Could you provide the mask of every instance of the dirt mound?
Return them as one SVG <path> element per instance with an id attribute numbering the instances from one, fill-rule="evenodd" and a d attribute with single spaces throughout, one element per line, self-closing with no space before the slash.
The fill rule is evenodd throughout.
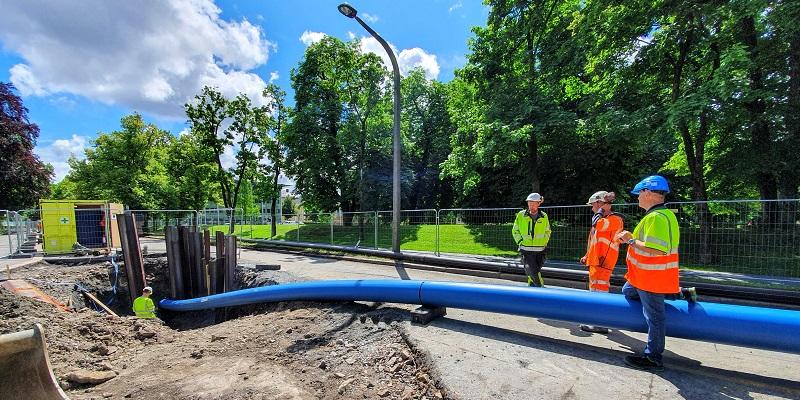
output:
<path id="1" fill-rule="evenodd" d="M 377 304 L 294 302 L 238 307 L 225 310 L 170 315 L 170 326 L 154 321 L 139 320 L 132 317 L 112 318 L 89 309 L 72 289 L 76 283 L 111 303 L 121 313 L 130 313 L 124 277 L 114 280 L 115 271 L 108 264 L 61 266 L 38 264 L 15 271 L 15 279 L 25 278 L 62 302 L 72 297 L 81 311 L 73 313 L 57 312 L 51 305 L 0 291 L 0 334 L 27 329 L 37 322 L 44 326 L 54 372 L 73 400 L 105 397 L 194 399 L 345 398 L 431 399 L 448 397 L 422 353 L 418 353 L 406 340 L 403 325 L 408 319 L 408 312 Z M 281 271 L 258 271 L 243 267 L 240 282 L 247 286 L 269 285 L 298 281 L 296 277 Z M 148 259 L 145 266 L 146 275 L 159 296 L 167 293 L 165 259 Z M 65 377 L 76 371 L 113 371 L 116 377 L 98 385 L 69 383 Z M 110 288 L 115 280 L 117 284 L 116 296 Z"/>

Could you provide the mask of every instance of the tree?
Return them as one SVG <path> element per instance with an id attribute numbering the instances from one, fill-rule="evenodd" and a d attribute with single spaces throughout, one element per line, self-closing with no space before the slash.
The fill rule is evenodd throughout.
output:
<path id="1" fill-rule="evenodd" d="M 268 158 L 272 164 L 271 166 L 263 165 L 256 184 L 256 192 L 264 199 L 271 199 L 271 237 L 275 237 L 277 233 L 277 203 L 281 193 L 281 187 L 278 182 L 285 159 L 285 151 L 281 143 L 290 110 L 285 104 L 286 93 L 274 84 L 269 84 L 261 94 L 269 100 L 267 108 L 269 129 L 272 133 L 271 139 L 266 144 Z"/>
<path id="2" fill-rule="evenodd" d="M 282 215 L 290 215 L 295 214 L 296 210 L 296 207 L 293 196 L 288 195 L 284 197 L 283 196 L 282 206 L 282 210 L 281 208 Z"/>
<path id="3" fill-rule="evenodd" d="M 298 67 L 292 71 L 292 86 L 295 91 L 295 107 L 285 133 L 283 143 L 286 147 L 286 172 L 296 178 L 297 191 L 302 194 L 305 207 L 327 212 L 339 209 L 346 212 L 364 209 L 366 199 L 372 199 L 374 206 L 387 204 L 389 197 L 372 196 L 379 192 L 390 193 L 379 189 L 390 185 L 391 167 L 391 153 L 390 118 L 387 91 L 386 72 L 376 55 L 360 53 L 355 42 L 346 43 L 334 38 L 326 37 L 308 48 Z"/>
<path id="4" fill-rule="evenodd" d="M 403 160 L 412 178 L 406 204 L 409 209 L 444 208 L 452 206 L 453 197 L 452 184 L 446 179 L 440 181 L 441 165 L 447 158 L 451 151 L 449 139 L 455 128 L 451 121 L 447 108 L 447 89 L 445 85 L 438 82 L 428 80 L 422 70 L 416 68 L 401 81 L 402 91 L 403 131 L 405 142 Z"/>
<path id="5" fill-rule="evenodd" d="M 50 181 L 54 175 L 52 167 L 43 163 L 33 152 L 39 133 L 39 127 L 28 119 L 28 110 L 24 106 L 21 98 L 14 93 L 14 86 L 10 83 L 0 82 L 0 209 L 16 210 L 33 207 L 37 203 L 38 199 L 45 198 L 50 194 Z"/>
<path id="6" fill-rule="evenodd" d="M 167 208 L 170 191 L 167 170 L 163 162 L 167 157 L 170 144 L 174 139 L 169 133 L 152 124 L 146 124 L 140 115 L 135 113 L 121 118 L 121 130 L 108 133 L 101 133 L 85 151 L 86 159 L 80 160 L 72 158 L 68 161 L 71 169 L 66 179 L 74 184 L 73 196 L 85 199 L 100 199 L 120 202 L 132 209 L 160 209 Z"/>
<path id="7" fill-rule="evenodd" d="M 448 106 L 456 130 L 451 140 L 453 151 L 444 166 L 443 176 L 456 179 L 464 205 L 480 206 L 490 201 L 494 204 L 520 204 L 528 192 L 541 191 L 554 202 L 569 202 L 577 200 L 581 182 L 593 178 L 584 176 L 576 179 L 575 167 L 586 161 L 575 163 L 575 158 L 585 146 L 584 139 L 576 134 L 586 116 L 580 96 L 570 89 L 585 81 L 584 48 L 573 36 L 582 1 L 524 1 L 498 0 L 488 2 L 490 9 L 487 26 L 473 28 L 476 38 L 471 41 L 467 65 L 456 73 Z"/>
<path id="8" fill-rule="evenodd" d="M 266 156 L 269 139 L 267 132 L 269 115 L 265 108 L 252 106 L 251 101 L 246 95 L 240 94 L 231 100 L 226 99 L 216 89 L 205 87 L 200 95 L 195 96 L 195 102 L 184 105 L 192 128 L 191 134 L 197 135 L 200 144 L 211 149 L 209 162 L 215 162 L 217 166 L 217 177 L 225 207 L 233 209 L 230 220 L 229 232 L 234 233 L 234 216 L 243 182 L 253 178 L 261 161 Z M 222 164 L 222 155 L 229 148 L 235 153 L 236 164 L 227 170 Z M 229 123 L 225 129 L 222 123 Z"/>
<path id="9" fill-rule="evenodd" d="M 203 209 L 209 201 L 218 202 L 219 188 L 216 165 L 208 161 L 213 158 L 211 150 L 201 145 L 196 135 L 184 134 L 171 142 L 168 152 L 168 157 L 164 160 L 169 181 L 170 199 L 168 208 L 177 209 L 189 209 L 196 210 Z"/>

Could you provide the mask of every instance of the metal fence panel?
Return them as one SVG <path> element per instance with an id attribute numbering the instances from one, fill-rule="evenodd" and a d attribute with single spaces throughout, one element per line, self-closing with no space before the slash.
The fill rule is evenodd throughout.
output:
<path id="1" fill-rule="evenodd" d="M 400 213 L 400 224 L 399 228 L 400 242 L 400 249 L 415 251 L 436 252 L 437 212 L 433 209 L 423 209 L 421 210 L 402 210 Z M 377 214 L 377 247 L 383 249 L 391 249 L 392 245 L 392 211 L 379 211 Z"/>
<path id="2" fill-rule="evenodd" d="M 334 213 L 331 226 L 331 239 L 332 244 L 348 246 L 361 247 L 377 248 L 375 229 L 376 223 L 376 212 L 343 212 L 341 213 Z"/>
<path id="3" fill-rule="evenodd" d="M 208 209 L 198 210 L 196 214 L 198 229 L 208 229 L 213 238 L 216 232 L 219 231 L 223 232 L 227 235 L 230 231 L 230 224 L 232 219 L 234 226 L 233 234 L 240 236 L 250 237 L 251 231 L 245 232 L 246 227 L 249 227 L 243 212 L 241 208 L 234 209 L 228 208 L 216 208 Z"/>
<path id="4" fill-rule="evenodd" d="M 17 243 L 16 226 L 14 223 L 14 213 L 7 210 L 0 210 L 0 258 L 7 257 L 16 251 Z"/>
<path id="5" fill-rule="evenodd" d="M 297 241 L 302 242 L 327 244 L 331 244 L 331 226 L 332 214 L 328 213 L 310 213 L 298 215 L 296 227 L 297 231 Z"/>
<path id="6" fill-rule="evenodd" d="M 134 214 L 136 218 L 137 229 L 140 236 L 164 236 L 166 226 L 195 226 L 197 222 L 197 211 L 193 210 L 171 210 L 149 209 L 147 210 L 125 210 Z"/>

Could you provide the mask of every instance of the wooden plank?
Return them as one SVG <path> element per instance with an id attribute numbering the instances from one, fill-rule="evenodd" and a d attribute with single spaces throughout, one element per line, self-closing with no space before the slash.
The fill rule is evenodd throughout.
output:
<path id="1" fill-rule="evenodd" d="M 181 252 L 181 267 L 184 289 L 184 298 L 193 298 L 192 292 L 191 271 L 190 261 L 189 236 L 190 233 L 188 227 L 184 226 L 179 226 L 179 236 L 180 242 L 179 244 Z"/>
<path id="2" fill-rule="evenodd" d="M 173 299 L 184 299 L 183 276 L 181 266 L 181 251 L 178 230 L 175 226 L 167 226 L 165 229 L 165 237 L 167 252 L 168 264 L 168 268 L 170 276 L 170 284 L 171 294 Z"/>
<path id="3" fill-rule="evenodd" d="M 175 262 L 175 254 L 171 245 L 171 237 L 172 227 L 167 225 L 164 229 L 164 235 L 167 259 L 168 275 L 170 287 L 170 295 L 172 299 L 177 299 L 176 286 L 176 275 L 174 270 Z"/>
<path id="4" fill-rule="evenodd" d="M 132 213 L 125 213 L 127 219 L 128 217 L 127 229 L 129 236 L 129 249 L 131 253 L 131 258 L 133 262 L 133 271 L 136 285 L 137 295 L 141 294 L 142 289 L 147 285 L 144 270 L 144 263 L 139 240 L 137 224 L 135 215 Z"/>
<path id="5" fill-rule="evenodd" d="M 117 221 L 119 229 L 123 259 L 129 294 L 131 306 L 139 294 L 135 290 L 135 280 L 132 265 L 132 261 L 130 261 L 130 248 L 129 237 L 127 233 L 127 228 L 128 222 L 125 217 L 125 214 L 117 214 Z"/>
<path id="6" fill-rule="evenodd" d="M 102 302 L 90 293 L 85 291 L 84 290 L 83 294 L 98 305 L 109 314 L 114 316 L 115 317 L 119 318 L 119 316 L 115 313 Z"/>
<path id="7" fill-rule="evenodd" d="M 214 294 L 220 293 L 224 293 L 224 281 L 225 259 L 225 255 L 224 251 L 225 245 L 225 236 L 223 231 L 215 231 L 215 243 L 216 257 L 213 274 L 211 274 L 214 285 Z"/>
<path id="8" fill-rule="evenodd" d="M 211 263 L 210 238 L 210 234 L 209 230 L 203 230 L 203 273 L 206 292 L 209 296 L 211 294 L 210 282 L 211 280 L 209 274 L 210 267 Z"/>
<path id="9" fill-rule="evenodd" d="M 195 298 L 199 296 L 198 276 L 197 267 L 197 260 L 196 234 L 192 231 L 191 227 L 187 227 L 188 231 L 187 236 L 187 245 L 189 269 L 189 279 L 191 282 L 191 293 L 190 298 Z"/>
<path id="10" fill-rule="evenodd" d="M 208 296 L 207 275 L 205 267 L 204 250 L 202 232 L 196 232 L 193 233 L 195 257 L 195 262 L 194 266 L 195 274 L 195 282 L 197 282 L 197 290 L 196 297 Z"/>
<path id="11" fill-rule="evenodd" d="M 226 263 L 224 281 L 225 292 L 236 290 L 236 282 L 237 252 L 237 239 L 235 235 L 226 236 L 225 255 L 225 265 Z"/>

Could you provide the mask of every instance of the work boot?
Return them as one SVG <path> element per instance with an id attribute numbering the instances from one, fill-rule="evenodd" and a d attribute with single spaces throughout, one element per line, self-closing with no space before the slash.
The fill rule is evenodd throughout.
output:
<path id="1" fill-rule="evenodd" d="M 632 356 L 630 355 L 625 357 L 624 361 L 627 365 L 636 369 L 648 371 L 659 372 L 664 371 L 663 363 L 658 363 L 652 360 L 646 356 Z"/>
<path id="2" fill-rule="evenodd" d="M 681 298 L 689 302 L 697 302 L 698 298 L 697 292 L 695 287 L 690 287 L 688 288 L 681 288 L 680 291 Z"/>
<path id="3" fill-rule="evenodd" d="M 610 332 L 609 328 L 598 326 L 589 325 L 581 324 L 580 327 L 581 330 L 586 332 L 593 333 L 607 334 Z"/>

